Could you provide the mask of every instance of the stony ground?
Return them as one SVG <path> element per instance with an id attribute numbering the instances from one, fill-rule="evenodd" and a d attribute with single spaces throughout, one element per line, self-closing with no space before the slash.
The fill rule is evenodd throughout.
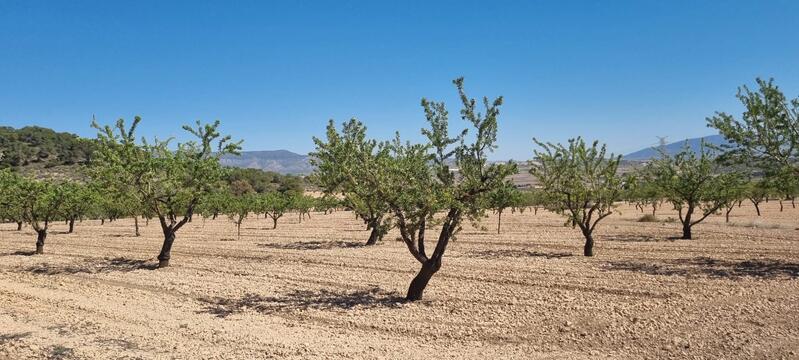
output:
<path id="1" fill-rule="evenodd" d="M 598 227 L 596 257 L 582 258 L 580 232 L 563 226 L 563 219 L 545 212 L 506 215 L 501 236 L 494 233 L 494 216 L 485 221 L 488 231 L 467 227 L 450 247 L 441 271 L 433 278 L 422 302 L 407 304 L 400 301 L 418 266 L 394 233 L 376 247 L 361 247 L 368 234 L 351 213 L 317 214 L 300 224 L 294 216 L 284 218 L 276 231 L 263 218 L 245 220 L 241 239 L 235 239 L 234 225 L 226 219 L 196 221 L 179 232 L 170 269 L 152 270 L 161 240 L 156 222 L 143 228 L 143 237 L 133 237 L 132 221 L 126 220 L 103 225 L 91 220 L 78 225 L 74 234 L 63 234 L 64 224 L 54 225 L 43 255 L 30 256 L 36 238 L 29 228 L 17 233 L 11 224 L 0 225 L 0 359 L 55 358 L 169 358 L 190 359 L 213 358 L 404 358 L 543 358 L 547 359 L 648 358 L 799 358 L 799 209 L 788 208 L 781 213 L 772 201 L 759 219 L 750 205 L 735 210 L 729 226 L 716 216 L 696 228 L 694 241 L 672 240 L 680 232 L 678 223 L 637 223 L 640 212 L 626 207 Z M 663 211 L 661 219 L 676 215 Z"/>

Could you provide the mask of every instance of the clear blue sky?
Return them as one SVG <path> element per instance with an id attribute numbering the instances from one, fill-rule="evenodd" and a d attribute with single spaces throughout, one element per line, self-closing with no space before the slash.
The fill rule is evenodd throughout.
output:
<path id="1" fill-rule="evenodd" d="M 791 97 L 799 93 L 799 30 L 796 26 L 799 1 L 250 1 L 0 1 L 0 124 L 17 127 L 34 124 L 93 137 L 89 124 L 93 113 L 102 123 L 142 115 L 142 135 L 180 135 L 180 124 L 221 119 L 224 132 L 245 140 L 245 150 L 286 149 L 302 153 L 312 150 L 311 135 L 322 135 L 327 120 L 357 117 L 366 123 L 374 137 L 389 138 L 398 129 L 406 138 L 416 138 L 425 121 L 419 103 L 421 97 L 447 101 L 454 124 L 461 125 L 452 78 L 465 75 L 467 90 L 474 96 L 506 96 L 500 123 L 500 147 L 494 159 L 529 159 L 533 137 L 559 142 L 578 135 L 607 142 L 611 150 L 626 153 L 656 143 L 656 136 L 668 136 L 671 141 L 711 134 L 703 119 L 717 110 L 741 112 L 734 95 L 737 86 L 752 82 L 755 77 L 773 77 Z"/>

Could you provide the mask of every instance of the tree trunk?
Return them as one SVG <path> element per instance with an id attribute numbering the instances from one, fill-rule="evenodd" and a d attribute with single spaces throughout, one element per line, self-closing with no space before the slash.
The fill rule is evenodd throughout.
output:
<path id="1" fill-rule="evenodd" d="M 371 230 L 370 235 L 366 243 L 366 245 L 375 245 L 378 241 L 380 237 L 379 231 L 380 233 L 379 225 L 371 225 Z"/>
<path id="2" fill-rule="evenodd" d="M 273 230 L 276 229 L 278 220 L 276 219 L 278 218 L 274 218 L 272 219 L 273 221 L 273 228 L 272 228 Z"/>
<path id="3" fill-rule="evenodd" d="M 683 224 L 683 234 L 682 239 L 689 240 L 693 239 L 692 238 L 691 227 L 690 222 L 687 222 Z"/>
<path id="4" fill-rule="evenodd" d="M 240 240 L 241 232 L 241 222 L 237 222 L 237 239 Z"/>
<path id="5" fill-rule="evenodd" d="M 101 218 L 101 225 L 104 225 L 105 221 L 104 217 L 102 220 Z"/>
<path id="6" fill-rule="evenodd" d="M 761 212 L 759 208 L 759 204 L 758 203 L 754 203 L 755 209 L 756 207 L 757 216 L 761 216 Z"/>
<path id="7" fill-rule="evenodd" d="M 138 237 L 140 236 L 139 226 L 138 217 L 136 216 L 134 216 L 134 220 L 135 236 Z"/>
<path id="8" fill-rule="evenodd" d="M 212 220 L 215 220 L 217 218 L 218 214 L 219 213 L 214 212 L 212 216 Z"/>
<path id="9" fill-rule="evenodd" d="M 440 258 L 434 257 L 423 263 L 419 272 L 410 284 L 406 298 L 407 301 L 416 301 L 422 299 L 424 290 L 432 277 L 441 267 L 441 262 Z"/>
<path id="10" fill-rule="evenodd" d="M 69 226 L 68 233 L 72 234 L 74 230 L 75 220 L 74 218 L 70 218 L 68 222 Z"/>
<path id="11" fill-rule="evenodd" d="M 19 221 L 17 221 L 17 231 L 21 231 L 22 229 L 23 222 Z"/>
<path id="12" fill-rule="evenodd" d="M 498 211 L 498 217 L 497 230 L 497 234 L 500 234 L 501 230 L 501 225 L 502 211 Z"/>
<path id="13" fill-rule="evenodd" d="M 159 263 L 158 267 L 161 268 L 168 267 L 171 255 L 171 250 L 173 243 L 175 239 L 175 232 L 171 230 L 164 230 L 165 238 L 162 247 L 161 251 L 158 257 Z"/>
<path id="14" fill-rule="evenodd" d="M 733 208 L 731 205 L 730 207 L 726 209 L 725 220 L 726 223 L 729 223 L 730 215 L 731 212 Z"/>
<path id="15" fill-rule="evenodd" d="M 656 214 L 657 206 L 656 204 L 652 204 L 652 216 L 654 217 Z"/>
<path id="16" fill-rule="evenodd" d="M 588 257 L 592 257 L 594 255 L 593 250 L 594 241 L 592 235 L 593 234 L 584 234 L 586 240 L 584 246 L 584 256 Z"/>
<path id="17" fill-rule="evenodd" d="M 783 202 L 780 198 L 779 202 L 780 208 L 780 212 L 783 212 Z"/>
<path id="18" fill-rule="evenodd" d="M 37 254 L 43 254 L 44 244 L 45 246 L 45 240 L 47 236 L 47 232 L 46 228 L 41 230 L 37 230 L 36 255 Z"/>

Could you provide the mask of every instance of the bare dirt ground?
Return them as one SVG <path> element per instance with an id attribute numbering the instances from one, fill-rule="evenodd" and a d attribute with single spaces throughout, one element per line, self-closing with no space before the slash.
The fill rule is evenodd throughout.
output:
<path id="1" fill-rule="evenodd" d="M 542 358 L 546 359 L 649 358 L 799 358 L 799 209 L 787 208 L 782 214 L 772 201 L 758 220 L 751 205 L 734 210 L 731 227 L 718 215 L 697 226 L 693 241 L 668 239 L 680 234 L 678 223 L 638 223 L 639 212 L 627 206 L 599 226 L 595 258 L 583 258 L 579 231 L 562 226 L 563 218 L 544 212 L 506 215 L 501 236 L 494 233 L 494 216 L 485 222 L 488 232 L 467 226 L 447 252 L 442 270 L 432 279 L 422 302 L 407 304 L 400 301 L 419 266 L 393 234 L 376 247 L 361 247 L 368 234 L 351 213 L 317 214 L 299 225 L 295 216 L 286 216 L 275 231 L 264 218 L 245 220 L 241 240 L 235 240 L 234 225 L 226 219 L 196 220 L 178 233 L 170 269 L 153 270 L 161 241 L 159 225 L 151 221 L 140 238 L 132 237 L 132 219 L 99 226 L 97 221 L 79 223 L 74 234 L 63 234 L 64 224 L 54 225 L 43 255 L 30 256 L 36 239 L 30 228 L 17 232 L 12 224 L 0 225 L 0 358 L 17 359 L 40 358 L 193 358 L 404 358 Z M 661 211 L 660 218 L 676 215 Z"/>

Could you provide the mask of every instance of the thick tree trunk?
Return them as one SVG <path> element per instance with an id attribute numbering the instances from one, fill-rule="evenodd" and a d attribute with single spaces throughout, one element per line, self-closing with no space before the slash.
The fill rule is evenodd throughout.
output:
<path id="1" fill-rule="evenodd" d="M 161 251 L 158 257 L 159 263 L 159 268 L 168 267 L 171 256 L 171 250 L 173 243 L 175 239 L 175 235 L 174 231 L 168 230 L 164 230 L 165 238 L 162 247 Z"/>
<path id="2" fill-rule="evenodd" d="M 421 300 L 425 289 L 433 275 L 441 268 L 441 262 L 440 258 L 431 258 L 421 265 L 422 266 L 419 272 L 410 284 L 406 298 L 407 301 L 414 301 Z"/>
<path id="3" fill-rule="evenodd" d="M 101 225 L 104 225 L 105 221 L 104 217 L 102 220 L 101 218 Z"/>
<path id="4" fill-rule="evenodd" d="M 139 226 L 138 217 L 136 216 L 134 216 L 134 220 L 135 236 L 138 237 L 140 236 Z"/>
<path id="5" fill-rule="evenodd" d="M 585 239 L 584 250 L 584 256 L 588 257 L 592 257 L 594 255 L 593 251 L 594 241 L 592 237 L 592 234 L 584 234 L 586 241 Z"/>
<path id="6" fill-rule="evenodd" d="M 682 239 L 688 240 L 692 240 L 691 226 L 689 222 L 683 224 L 683 232 Z"/>
<path id="7" fill-rule="evenodd" d="M 43 253 L 45 242 L 47 235 L 47 231 L 48 230 L 45 229 L 41 230 L 37 230 L 36 255 L 37 254 L 43 254 Z"/>
<path id="8" fill-rule="evenodd" d="M 218 214 L 219 213 L 214 212 L 212 216 L 212 220 L 215 220 L 217 218 Z"/>
<path id="9" fill-rule="evenodd" d="M 23 222 L 19 221 L 17 223 L 17 231 L 21 231 L 22 229 Z"/>
<path id="10" fill-rule="evenodd" d="M 74 230 L 75 220 L 74 218 L 70 218 L 68 223 L 69 225 L 68 233 L 73 233 Z"/>
<path id="11" fill-rule="evenodd" d="M 379 231 L 379 226 L 373 225 L 372 227 L 371 225 L 371 230 L 370 235 L 366 243 L 366 245 L 375 245 L 378 241 L 380 237 Z"/>

